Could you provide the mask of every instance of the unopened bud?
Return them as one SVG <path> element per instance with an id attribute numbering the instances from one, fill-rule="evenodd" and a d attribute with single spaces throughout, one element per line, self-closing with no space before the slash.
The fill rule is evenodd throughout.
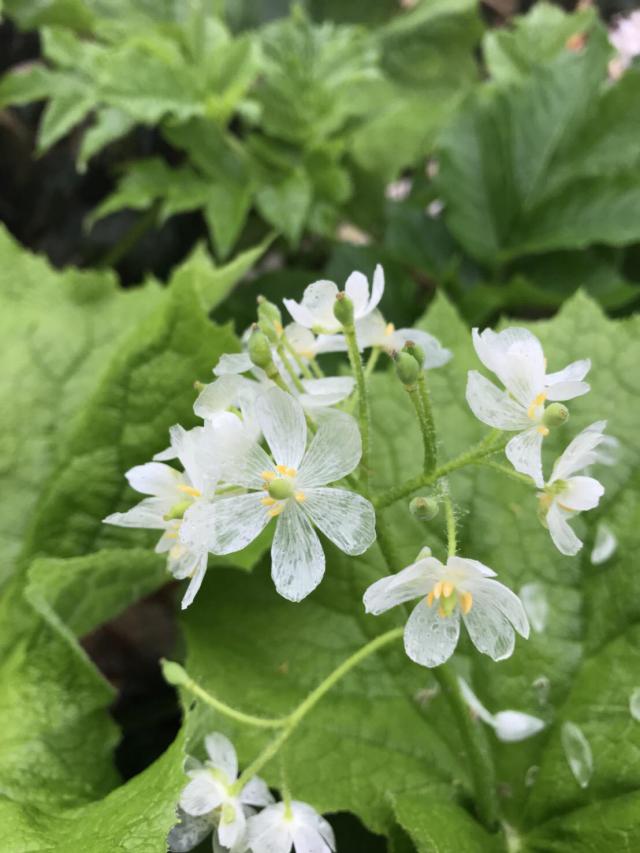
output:
<path id="1" fill-rule="evenodd" d="M 422 347 L 412 341 L 407 341 L 404 347 L 404 350 L 414 357 L 414 358 L 421 367 L 425 364 L 425 353 Z"/>
<path id="2" fill-rule="evenodd" d="M 264 296 L 258 296 L 258 324 L 260 329 L 272 343 L 277 343 L 283 331 L 281 312 L 276 305 L 270 302 Z"/>
<path id="3" fill-rule="evenodd" d="M 336 296 L 336 300 L 334 304 L 334 316 L 342 326 L 349 326 L 353 324 L 354 318 L 354 308 L 352 300 L 343 292 L 339 292 Z"/>
<path id="4" fill-rule="evenodd" d="M 396 358 L 396 371 L 400 380 L 405 386 L 410 387 L 415 385 L 420 374 L 421 368 L 415 358 L 406 351 L 401 351 Z"/>
<path id="5" fill-rule="evenodd" d="M 265 370 L 272 364 L 272 358 L 271 345 L 265 334 L 257 328 L 250 335 L 248 343 L 248 354 L 253 364 Z"/>
<path id="6" fill-rule="evenodd" d="M 162 673 L 165 680 L 170 684 L 177 686 L 184 685 L 189 680 L 187 674 L 181 665 L 175 662 L 164 659 L 161 660 Z"/>
<path id="7" fill-rule="evenodd" d="M 410 511 L 413 516 L 420 521 L 427 522 L 432 520 L 438 515 L 439 509 L 438 501 L 434 497 L 424 496 L 417 496 L 412 499 L 409 506 Z"/>
<path id="8" fill-rule="evenodd" d="M 569 411 L 567 407 L 561 403 L 557 402 L 554 402 L 545 409 L 542 420 L 544 425 L 551 428 L 560 426 L 565 423 L 566 423 L 569 418 Z"/>

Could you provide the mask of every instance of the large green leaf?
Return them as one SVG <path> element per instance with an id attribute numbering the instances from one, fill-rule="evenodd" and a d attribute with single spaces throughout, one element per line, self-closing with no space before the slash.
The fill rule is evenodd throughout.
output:
<path id="1" fill-rule="evenodd" d="M 453 495 L 460 508 L 461 553 L 483 560 L 498 572 L 500 579 L 518 591 L 525 583 L 539 583 L 549 609 L 545 631 L 518 643 L 514 657 L 498 665 L 461 645 L 457 664 L 490 710 L 514 709 L 543 717 L 548 728 L 534 739 L 514 745 L 489 738 L 511 844 L 526 849 L 595 850 L 589 835 L 581 846 L 576 840 L 581 820 L 594 827 L 594 837 L 614 853 L 616 832 L 626 833 L 631 850 L 640 839 L 630 820 L 629 796 L 640 787 L 634 755 L 640 744 L 640 729 L 627 708 L 636 676 L 638 610 L 628 569 L 638 530 L 634 499 L 638 464 L 634 412 L 638 382 L 632 367 L 640 355 L 636 322 L 609 322 L 586 297 L 577 297 L 553 321 L 533 325 L 544 344 L 551 371 L 588 354 L 593 360 L 592 393 L 571 403 L 572 424 L 551 438 L 545 452 L 546 465 L 576 431 L 604 416 L 623 447 L 617 467 L 597 470 L 608 489 L 602 508 L 576 522 L 587 543 L 580 559 L 561 557 L 538 521 L 536 493 L 481 466 L 450 478 Z M 475 819 L 463 752 L 443 697 L 431 694 L 432 679 L 395 648 L 375 655 L 351 674 L 309 716 L 282 754 L 294 795 L 308 799 L 321 810 L 353 810 L 375 831 L 388 831 L 394 815 L 419 849 L 499 850 L 504 840 L 486 835 Z M 272 715 L 286 712 L 358 645 L 404 618 L 400 612 L 378 619 L 364 616 L 360 598 L 368 583 L 388 570 L 375 548 L 362 558 L 348 559 L 329 546 L 327 575 L 318 590 L 298 606 L 279 600 L 268 576 L 268 561 L 250 578 L 233 574 L 208 577 L 198 604 L 186 615 L 187 663 L 193 675 L 218 696 L 250 712 Z M 429 374 L 443 457 L 459 452 L 484 432 L 465 406 L 466 369 L 478 366 L 468 333 L 447 304 L 440 300 L 430 311 L 425 325 L 456 353 L 453 363 Z M 397 482 L 415 471 L 419 441 L 405 397 L 393 376 L 382 373 L 372 382 L 376 447 L 373 465 L 377 486 Z M 404 566 L 425 542 L 442 556 L 442 524 L 437 520 L 421 531 L 402 503 L 385 513 L 387 529 L 397 540 L 392 568 Z M 567 720 L 582 727 L 594 753 L 594 776 L 585 791 L 574 781 L 561 744 L 561 724 Z M 247 761 L 265 737 L 233 725 L 199 706 L 189 721 L 194 742 L 209 728 L 232 730 Z M 610 520 L 620 542 L 617 553 L 604 567 L 591 567 L 588 556 L 599 518 Z M 263 770 L 270 784 L 279 785 L 278 761 Z M 622 755 L 615 747 L 621 730 L 629 749 Z M 597 820 L 604 813 L 614 822 L 601 831 Z M 533 765 L 541 767 L 535 783 Z"/>

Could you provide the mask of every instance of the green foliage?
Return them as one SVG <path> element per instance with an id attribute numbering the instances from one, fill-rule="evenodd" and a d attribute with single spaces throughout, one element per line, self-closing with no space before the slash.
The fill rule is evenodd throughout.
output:
<path id="1" fill-rule="evenodd" d="M 460 522 L 461 553 L 474 555 L 497 569 L 500 578 L 515 589 L 533 581 L 542 584 L 550 609 L 546 630 L 519 644 L 515 656 L 497 665 L 476 655 L 458 665 L 489 709 L 513 708 L 543 717 L 549 727 L 538 737 L 515 745 L 489 740 L 508 822 L 511 843 L 522 842 L 524 849 L 592 850 L 592 835 L 578 842 L 580 822 L 591 825 L 604 850 L 615 850 L 615 833 L 625 832 L 631 847 L 640 840 L 630 823 L 628 799 L 640 786 L 634 753 L 640 746 L 640 729 L 628 711 L 637 654 L 636 597 L 618 594 L 623 577 L 637 533 L 637 512 L 632 507 L 639 458 L 634 442 L 634 400 L 638 391 L 631 366 L 638 355 L 637 321 L 608 322 L 592 303 L 582 296 L 568 305 L 554 321 L 535 325 L 554 369 L 589 352 L 595 364 L 591 394 L 572 403 L 572 434 L 602 416 L 602 400 L 608 400 L 610 432 L 622 442 L 622 460 L 614 470 L 597 469 L 607 486 L 606 504 L 580 528 L 587 541 L 582 558 L 570 559 L 557 554 L 537 519 L 535 494 L 481 466 L 450 478 L 454 497 L 471 510 Z M 389 832 L 396 819 L 420 849 L 500 850 L 501 840 L 485 834 L 469 806 L 470 788 L 444 698 L 433 694 L 430 674 L 408 665 L 399 648 L 377 653 L 336 688 L 330 701 L 316 707 L 283 752 L 288 780 L 298 795 L 325 811 L 352 810 L 375 832 Z M 218 696 L 249 712 L 278 716 L 291 708 L 341 660 L 368 639 L 406 618 L 399 612 L 376 618 L 366 616 L 358 604 L 367 585 L 389 570 L 377 549 L 352 560 L 329 548 L 328 575 L 314 594 L 295 608 L 277 597 L 263 564 L 251 578 L 228 572 L 224 577 L 225 599 L 219 598 L 218 578 L 208 578 L 198 600 L 185 617 L 189 673 Z M 429 313 L 424 325 L 456 353 L 453 363 L 429 375 L 443 458 L 459 452 L 483 432 L 467 415 L 464 394 L 467 368 L 477 365 L 467 330 L 442 300 Z M 415 474 L 415 448 L 420 441 L 404 393 L 392 373 L 377 375 L 373 388 L 375 438 L 373 464 L 378 487 Z M 425 541 L 442 557 L 441 522 L 433 521 L 426 532 L 401 504 L 388 511 L 386 521 L 400 545 L 391 565 L 396 570 L 412 559 Z M 566 719 L 581 725 L 594 753 L 594 777 L 584 791 L 574 780 L 560 745 L 560 726 Z M 591 566 L 588 555 L 599 516 L 610 518 L 619 540 L 619 550 L 603 568 Z M 234 734 L 246 761 L 264 741 L 264 734 L 231 726 L 227 719 L 216 723 Z M 210 709 L 199 708 L 187 718 L 194 745 L 216 722 Z M 278 761 L 263 771 L 270 784 L 279 785 Z M 551 460 L 568 438 L 565 434 L 546 449 Z M 532 788 L 524 782 L 531 765 L 541 766 Z M 542 675 L 551 682 L 548 697 L 535 686 Z M 626 738 L 628 761 L 616 747 L 619 732 Z M 602 832 L 598 821 L 604 807 L 612 822 Z"/>

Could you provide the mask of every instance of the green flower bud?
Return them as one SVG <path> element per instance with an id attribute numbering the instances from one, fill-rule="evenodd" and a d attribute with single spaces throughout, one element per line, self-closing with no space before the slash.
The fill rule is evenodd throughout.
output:
<path id="1" fill-rule="evenodd" d="M 404 347 L 404 350 L 414 357 L 418 363 L 420 367 L 423 367 L 425 360 L 425 354 L 423 349 L 418 345 L 412 341 L 407 341 Z"/>
<path id="2" fill-rule="evenodd" d="M 352 326 L 354 319 L 354 308 L 352 300 L 343 292 L 339 292 L 336 297 L 336 300 L 334 306 L 334 317 L 340 322 L 342 326 Z"/>
<path id="3" fill-rule="evenodd" d="M 265 370 L 272 364 L 272 355 L 270 342 L 264 333 L 257 328 L 252 333 L 248 342 L 248 350 L 249 356 L 253 364 Z"/>
<path id="4" fill-rule="evenodd" d="M 281 312 L 276 305 L 270 302 L 264 296 L 258 296 L 258 325 L 260 329 L 272 343 L 277 343 L 283 331 Z"/>
<path id="5" fill-rule="evenodd" d="M 542 420 L 544 425 L 550 428 L 561 426 L 562 424 L 566 423 L 569 418 L 569 411 L 567 407 L 561 403 L 557 402 L 554 402 L 545 409 Z"/>
<path id="6" fill-rule="evenodd" d="M 162 671 L 164 679 L 170 684 L 177 686 L 184 685 L 188 680 L 187 674 L 181 665 L 175 662 L 162 659 L 161 662 Z"/>
<path id="7" fill-rule="evenodd" d="M 271 481 L 268 486 L 268 495 L 276 500 L 284 500 L 293 496 L 294 492 L 294 486 L 292 481 L 288 478 L 278 478 Z"/>
<path id="8" fill-rule="evenodd" d="M 410 387 L 415 385 L 420 374 L 421 368 L 415 358 L 406 351 L 401 351 L 396 358 L 396 371 L 400 380 L 405 386 Z"/>
<path id="9" fill-rule="evenodd" d="M 420 521 L 427 522 L 432 520 L 438 515 L 439 509 L 438 501 L 434 497 L 426 496 L 417 496 L 412 499 L 409 506 L 410 511 L 413 516 Z"/>

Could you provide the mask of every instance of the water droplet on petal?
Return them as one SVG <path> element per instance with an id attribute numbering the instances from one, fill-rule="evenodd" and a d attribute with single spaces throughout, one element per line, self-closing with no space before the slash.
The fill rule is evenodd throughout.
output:
<path id="1" fill-rule="evenodd" d="M 549 612 L 549 606 L 543 585 L 536 583 L 530 583 L 521 588 L 519 594 L 530 622 L 536 632 L 542 632 L 546 625 Z"/>
<path id="2" fill-rule="evenodd" d="M 640 722 L 640 687 L 635 688 L 631 694 L 629 701 L 629 708 L 631 715 L 633 719 Z"/>
<path id="3" fill-rule="evenodd" d="M 593 771 L 593 757 L 590 745 L 582 731 L 575 723 L 568 721 L 562 724 L 561 739 L 564 753 L 572 773 L 581 788 L 586 788 L 589 784 Z"/>
<path id="4" fill-rule="evenodd" d="M 536 697 L 540 705 L 546 705 L 548 702 L 550 691 L 550 681 L 548 677 L 541 675 L 532 682 L 532 686 L 536 694 Z"/>
<path id="5" fill-rule="evenodd" d="M 537 779 L 539 772 L 540 768 L 536 765 L 532 765 L 527 769 L 525 776 L 524 783 L 526 787 L 532 787 L 535 783 Z"/>
<path id="6" fill-rule="evenodd" d="M 617 539 L 610 527 L 601 521 L 597 526 L 594 546 L 591 555 L 591 561 L 593 565 L 599 565 L 607 561 L 615 552 L 618 544 Z"/>

